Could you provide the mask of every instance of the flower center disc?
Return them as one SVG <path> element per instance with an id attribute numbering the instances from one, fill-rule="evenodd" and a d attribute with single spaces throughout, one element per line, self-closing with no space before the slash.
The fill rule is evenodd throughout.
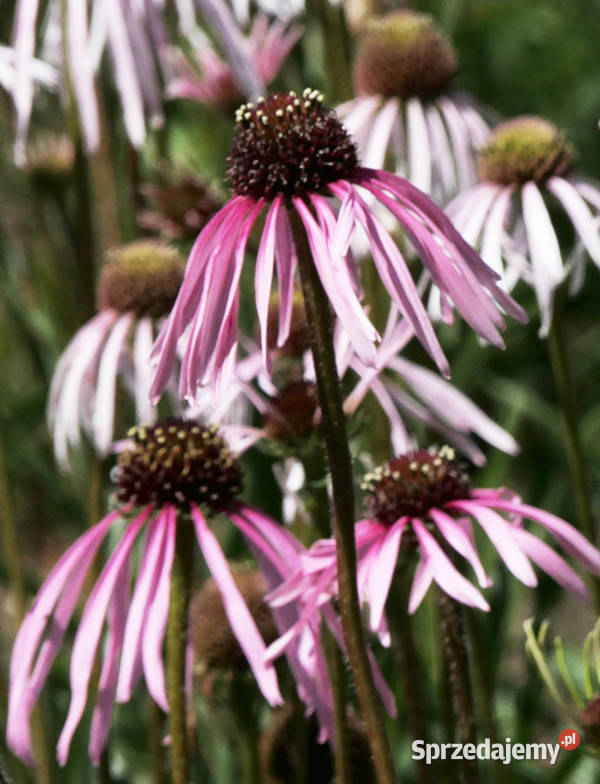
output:
<path id="1" fill-rule="evenodd" d="M 139 316 L 159 317 L 168 315 L 177 296 L 184 275 L 185 261 L 176 249 L 154 240 L 142 240 L 107 251 L 106 260 L 100 274 L 97 293 L 98 305 L 101 310 L 111 308 L 121 313 L 132 312 Z"/>
<path id="2" fill-rule="evenodd" d="M 523 116 L 500 124 L 491 135 L 478 154 L 478 165 L 479 175 L 482 180 L 508 184 L 518 184 L 528 181 L 541 182 L 554 175 L 562 175 L 567 173 L 573 164 L 574 149 L 564 133 L 553 124 L 539 117 L 533 116 Z"/>
<path id="3" fill-rule="evenodd" d="M 382 95 L 387 97 L 434 96 L 443 92 L 457 71 L 458 63 L 450 41 L 437 29 L 431 16 L 402 10 L 371 21 L 359 47 L 354 70 L 354 79 L 356 92 L 371 95 Z"/>
<path id="4" fill-rule="evenodd" d="M 424 517 L 432 507 L 439 507 L 451 500 L 465 499 L 470 496 L 469 478 L 455 461 L 454 451 L 450 447 L 444 446 L 439 449 L 435 448 L 410 452 L 395 458 L 366 476 L 362 486 L 368 495 L 369 513 L 380 522 L 390 525 L 403 516 Z"/>
<path id="5" fill-rule="evenodd" d="M 172 418 L 153 426 L 139 426 L 131 429 L 129 435 L 133 441 L 133 445 L 120 453 L 115 478 L 118 485 L 117 499 L 121 502 L 132 502 L 139 506 L 154 502 L 158 507 L 168 502 L 186 507 L 192 502 L 206 505 L 214 511 L 222 511 L 242 489 L 242 477 L 241 470 L 228 445 L 215 426 L 205 427 L 196 423 Z"/>
<path id="6" fill-rule="evenodd" d="M 287 441 L 291 439 L 305 437 L 315 430 L 315 416 L 318 406 L 318 398 L 315 384 L 301 380 L 290 382 L 282 389 L 277 397 L 271 400 L 271 405 L 263 419 L 263 424 L 270 438 Z"/>
<path id="7" fill-rule="evenodd" d="M 333 113 L 322 106 L 323 96 L 318 91 L 307 88 L 299 98 L 294 92 L 274 94 L 266 99 L 259 98 L 256 105 L 251 103 L 241 106 L 236 113 L 237 128 L 227 161 L 229 178 L 235 194 L 270 199 L 280 193 L 288 197 L 309 192 L 321 192 L 328 183 L 350 176 L 357 165 L 356 148 L 347 131 Z"/>

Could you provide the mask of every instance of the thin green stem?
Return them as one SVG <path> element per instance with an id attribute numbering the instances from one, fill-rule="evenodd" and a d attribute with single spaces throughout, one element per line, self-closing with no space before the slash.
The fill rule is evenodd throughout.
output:
<path id="1" fill-rule="evenodd" d="M 329 303 L 316 271 L 302 222 L 295 211 L 290 210 L 289 214 L 296 248 L 317 381 L 317 386 L 322 416 L 323 433 L 328 455 L 332 486 L 334 525 L 337 550 L 340 611 L 347 651 L 379 784 L 391 784 L 396 781 L 391 751 L 385 727 L 381 702 L 376 691 L 368 658 L 359 605 L 356 578 L 356 553 L 354 531 L 354 490 L 351 458 L 347 436 L 340 386 L 336 365 Z"/>
<path id="2" fill-rule="evenodd" d="M 566 343 L 564 324 L 564 308 L 565 292 L 560 290 L 556 298 L 552 324 L 548 337 L 548 348 L 554 381 L 563 419 L 567 457 L 580 528 L 595 546 L 598 542 L 597 525 L 592 511 L 590 486 L 587 467 L 583 452 L 578 424 L 578 419 L 574 387 Z M 600 582 L 597 577 L 590 576 L 593 597 L 596 610 L 600 613 Z"/>
<path id="3" fill-rule="evenodd" d="M 477 732 L 469 665 L 469 657 L 466 642 L 462 611 L 462 606 L 440 589 L 437 592 L 440 614 L 440 623 L 444 655 L 447 663 L 450 689 L 458 742 L 465 743 L 477 744 Z M 466 784 L 479 784 L 480 780 L 477 762 L 464 759 L 461 765 L 461 783 Z"/>
<path id="4" fill-rule="evenodd" d="M 332 105 L 345 101 L 352 97 L 350 38 L 346 19 L 345 4 L 333 4 L 327 0 L 310 0 L 308 11 L 312 9 L 314 17 L 319 20 L 323 38 L 325 65 L 325 70 L 329 77 L 327 98 Z"/>
<path id="5" fill-rule="evenodd" d="M 188 631 L 188 618 L 192 584 L 194 549 L 192 522 L 179 515 L 177 523 L 176 544 L 171 579 L 170 601 L 167 634 L 167 690 L 169 705 L 171 774 L 173 784 L 190 784 L 190 758 L 187 734 L 187 718 L 185 684 L 185 666 Z"/>
<path id="6" fill-rule="evenodd" d="M 240 784 L 261 784 L 261 774 L 258 750 L 260 732 L 256 709 L 255 699 L 256 691 L 254 683 L 249 684 L 245 673 L 235 675 L 231 683 L 230 696 L 229 702 L 235 725 L 237 740 L 237 755 L 239 762 Z"/>

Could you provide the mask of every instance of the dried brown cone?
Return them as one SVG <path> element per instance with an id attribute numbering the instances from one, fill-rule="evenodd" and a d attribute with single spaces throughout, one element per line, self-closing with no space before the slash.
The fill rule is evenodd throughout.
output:
<path id="1" fill-rule="evenodd" d="M 147 208 L 139 210 L 136 217 L 140 227 L 149 232 L 158 234 L 166 239 L 195 238 L 201 230 L 221 206 L 207 183 L 201 179 L 187 173 L 163 184 L 144 184 L 139 190 L 148 203 Z"/>
<path id="2" fill-rule="evenodd" d="M 191 637 L 196 668 L 207 670 L 244 671 L 249 668 L 248 662 L 228 621 L 220 592 L 214 579 L 209 578 L 193 598 L 190 611 L 191 627 Z M 234 580 L 244 599 L 262 637 L 266 645 L 272 643 L 279 635 L 271 610 L 264 600 L 266 589 L 262 576 L 257 570 L 247 567 L 240 567 L 233 571 Z"/>

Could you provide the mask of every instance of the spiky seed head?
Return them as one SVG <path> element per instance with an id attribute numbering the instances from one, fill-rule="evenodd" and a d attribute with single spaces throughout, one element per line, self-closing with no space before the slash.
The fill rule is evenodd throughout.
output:
<path id="1" fill-rule="evenodd" d="M 434 97 L 444 92 L 457 71 L 458 65 L 454 50 L 449 40 L 437 27 L 431 16 L 407 10 L 401 10 L 370 21 L 359 46 L 354 69 L 354 82 L 357 93 L 405 98 L 415 96 Z"/>
<path id="2" fill-rule="evenodd" d="M 98 284 L 97 295 L 99 310 L 113 308 L 120 313 L 133 312 L 139 316 L 159 317 L 168 315 L 175 301 L 184 276 L 185 262 L 180 253 L 174 248 L 156 240 L 147 239 L 130 243 L 107 251 Z"/>
<path id="3" fill-rule="evenodd" d="M 187 510 L 192 502 L 206 507 L 215 513 L 226 509 L 242 489 L 242 474 L 240 466 L 227 443 L 215 425 L 205 426 L 196 422 L 175 418 L 170 418 L 150 426 L 136 426 L 128 432 L 132 444 L 120 452 L 113 478 L 118 486 L 117 500 L 124 503 L 129 502 L 139 505 L 153 503 L 159 507 L 169 502 Z"/>

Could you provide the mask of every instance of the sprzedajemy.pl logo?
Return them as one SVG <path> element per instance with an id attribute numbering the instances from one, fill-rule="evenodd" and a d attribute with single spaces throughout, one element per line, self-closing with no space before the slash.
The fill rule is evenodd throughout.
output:
<path id="1" fill-rule="evenodd" d="M 513 743 L 511 738 L 506 738 L 505 743 L 492 742 L 490 738 L 486 738 L 480 744 L 468 743 L 427 743 L 423 740 L 414 740 L 411 747 L 413 760 L 425 760 L 427 766 L 436 760 L 492 760 L 499 761 L 508 766 L 512 761 L 531 760 L 549 761 L 550 765 L 555 765 L 560 750 L 574 750 L 580 745 L 580 737 L 577 731 L 573 729 L 566 729 L 560 733 L 558 744 L 544 743 Z"/>

